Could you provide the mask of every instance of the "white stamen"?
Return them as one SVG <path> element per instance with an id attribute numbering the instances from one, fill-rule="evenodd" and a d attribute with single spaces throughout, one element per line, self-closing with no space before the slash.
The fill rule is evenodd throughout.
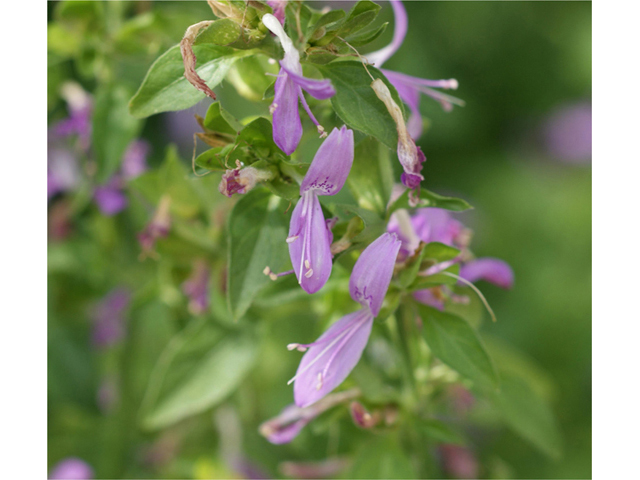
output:
<path id="1" fill-rule="evenodd" d="M 286 242 L 287 243 L 289 244 L 293 242 L 298 238 L 299 238 L 299 235 L 297 235 L 293 236 L 287 237 Z"/>
<path id="2" fill-rule="evenodd" d="M 269 275 L 271 274 L 271 271 L 269 266 L 266 266 L 263 271 L 263 274 L 268 276 Z"/>
<path id="3" fill-rule="evenodd" d="M 322 125 L 317 125 L 317 130 L 320 135 L 320 138 L 325 138 L 327 137 L 327 133 Z"/>
<path id="4" fill-rule="evenodd" d="M 272 273 L 269 274 L 269 278 L 273 281 L 276 281 L 278 279 L 278 275 L 272 272 Z"/>
<path id="5" fill-rule="evenodd" d="M 310 269 L 304 274 L 306 278 L 311 278 L 313 275 L 313 271 L 314 270 Z"/>
<path id="6" fill-rule="evenodd" d="M 308 269 L 312 268 L 311 267 L 310 262 L 307 258 L 304 263 L 305 267 Z"/>
<path id="7" fill-rule="evenodd" d="M 269 108 L 269 112 L 272 116 L 273 115 L 278 106 L 275 102 L 271 104 Z"/>
<path id="8" fill-rule="evenodd" d="M 322 373 L 318 373 L 318 383 L 316 387 L 316 390 L 320 390 L 322 388 L 323 382 Z"/>
<path id="9" fill-rule="evenodd" d="M 287 345 L 287 349 L 290 351 L 294 351 L 293 350 L 298 348 L 299 346 L 300 345 L 296 343 L 292 343 Z"/>
<path id="10" fill-rule="evenodd" d="M 455 79 L 449 79 L 449 85 L 445 88 L 453 89 L 457 89 L 459 85 L 457 80 Z"/>

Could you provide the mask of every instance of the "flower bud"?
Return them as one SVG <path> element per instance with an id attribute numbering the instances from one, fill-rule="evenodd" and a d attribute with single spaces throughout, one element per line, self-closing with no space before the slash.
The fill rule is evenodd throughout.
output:
<path id="1" fill-rule="evenodd" d="M 227 170 L 223 175 L 218 188 L 220 193 L 230 198 L 234 193 L 244 194 L 255 187 L 258 182 L 272 179 L 274 175 L 271 171 L 258 169 L 250 166 L 243 169 L 239 162 L 237 168 L 232 170 Z"/>

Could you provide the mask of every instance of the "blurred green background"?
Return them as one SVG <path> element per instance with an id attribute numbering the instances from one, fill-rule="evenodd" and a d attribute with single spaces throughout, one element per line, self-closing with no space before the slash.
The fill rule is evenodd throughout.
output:
<path id="1" fill-rule="evenodd" d="M 567 160 L 550 147 L 546 130 L 553 117 L 572 105 L 589 105 L 591 96 L 591 2 L 429 2 L 406 2 L 410 27 L 405 43 L 384 67 L 423 78 L 456 78 L 461 86 L 456 93 L 467 105 L 445 114 L 437 103 L 423 96 L 421 109 L 430 126 L 419 142 L 427 157 L 424 172 L 428 189 L 465 198 L 476 208 L 463 216 L 463 221 L 475 230 L 474 251 L 478 256 L 497 256 L 511 263 L 517 283 L 508 293 L 486 284 L 481 286 L 499 318 L 496 324 L 484 324 L 483 332 L 524 351 L 548 373 L 553 381 L 552 402 L 564 439 L 564 457 L 554 462 L 505 429 L 484 438 L 479 453 L 502 458 L 514 478 L 591 478 L 591 179 L 590 156 Z M 97 220 L 76 230 L 69 247 L 50 247 L 49 306 L 49 464 L 73 454 L 84 458 L 106 476 L 140 478 L 187 476 L 198 478 L 234 476 L 218 455 L 225 439 L 219 438 L 209 416 L 156 437 L 134 428 L 135 410 L 105 418 L 96 405 L 96 392 L 106 372 L 121 369 L 122 356 L 96 354 L 90 345 L 89 306 L 104 294 L 110 272 L 138 261 L 135 240 L 118 239 L 114 225 L 132 235 L 141 226 Z M 272 446 L 257 434 L 257 425 L 291 401 L 291 392 L 284 384 L 298 361 L 280 347 L 309 333 L 299 325 L 324 317 L 331 304 L 301 314 L 295 301 L 268 325 L 270 343 L 263 349 L 264 365 L 247 380 L 236 396 L 241 410 L 244 450 L 271 475 L 278 475 L 278 465 L 285 460 L 323 458 L 328 447 L 306 437 L 294 446 Z M 186 320 L 175 312 L 175 301 L 170 309 L 158 302 L 134 309 L 130 322 L 132 339 L 124 348 L 133 349 L 136 341 L 145 345 L 128 360 L 134 373 L 127 394 L 139 403 L 151 368 L 168 338 Z M 144 51 L 122 65 L 122 81 L 135 89 L 154 58 L 180 39 L 187 25 L 213 17 L 205 2 L 157 2 L 125 7 L 166 12 L 166 37 L 156 51 Z M 168 140 L 178 143 L 184 158 L 190 158 L 191 135 L 199 129 L 188 113 L 152 116 L 142 134 L 153 145 L 151 164 L 159 163 Z M 51 117 L 60 116 L 54 93 L 58 79 L 82 76 L 65 60 L 50 63 L 49 78 Z M 219 88 L 221 103 L 238 118 L 255 112 L 255 107 L 239 97 L 230 85 Z M 80 262 L 92 258 L 83 275 L 95 277 L 89 282 L 67 265 L 71 256 Z M 389 28 L 372 49 L 388 44 L 392 32 Z M 140 279 L 155 268 L 147 263 L 136 269 Z M 380 17 L 393 21 L 388 6 Z M 114 253 L 113 242 L 129 245 Z M 98 247 L 86 240 L 101 237 Z M 57 2 L 48 3 L 51 18 Z M 85 89 L 92 90 L 91 80 L 84 80 Z M 169 456 L 170 463 L 156 460 Z"/>

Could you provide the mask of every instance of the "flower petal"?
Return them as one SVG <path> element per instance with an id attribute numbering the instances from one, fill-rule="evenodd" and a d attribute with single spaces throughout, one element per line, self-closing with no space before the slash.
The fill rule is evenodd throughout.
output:
<path id="1" fill-rule="evenodd" d="M 294 401 L 300 407 L 305 407 L 318 401 L 342 383 L 358 362 L 369 338 L 373 322 L 373 314 L 366 308 L 347 315 L 330 327 L 304 355 L 296 373 L 294 388 Z M 331 341 L 321 342 L 326 337 L 331 337 Z M 341 331 L 339 335 L 334 335 L 334 331 Z"/>
<path id="2" fill-rule="evenodd" d="M 339 131 L 336 127 L 320 146 L 300 187 L 301 194 L 307 191 L 313 190 L 319 195 L 334 195 L 341 190 L 351 169 L 354 157 L 354 142 L 353 131 L 344 126 Z"/>
<path id="3" fill-rule="evenodd" d="M 283 152 L 288 155 L 294 152 L 298 145 L 302 136 L 303 131 L 298 108 L 298 97 L 299 87 L 289 78 L 287 74 L 281 71 L 280 75 L 276 81 L 274 101 L 271 106 L 273 113 L 273 137 L 274 141 Z"/>
<path id="4" fill-rule="evenodd" d="M 306 91 L 312 96 L 318 100 L 322 100 L 330 98 L 335 95 L 336 92 L 332 85 L 330 80 L 326 79 L 320 80 L 307 78 L 288 68 L 281 61 L 281 68 L 286 72 L 294 83 Z"/>
<path id="5" fill-rule="evenodd" d="M 319 201 L 313 190 L 302 195 L 292 215 L 288 240 L 290 257 L 297 278 L 301 286 L 306 292 L 311 294 L 316 292 L 322 288 L 330 276 L 332 268 L 332 257 L 330 249 L 330 242 L 327 227 Z"/>
<path id="6" fill-rule="evenodd" d="M 384 233 L 364 250 L 356 262 L 350 278 L 349 288 L 351 296 L 354 300 L 369 308 L 375 317 L 378 314 L 390 283 L 398 253 L 402 243 L 395 234 Z"/>
<path id="7" fill-rule="evenodd" d="M 470 282 L 474 282 L 478 280 L 484 280 L 506 289 L 512 288 L 514 281 L 514 276 L 513 271 L 507 263 L 499 259 L 488 257 L 484 257 L 469 262 L 463 265 L 460 270 L 460 277 Z"/>
<path id="8" fill-rule="evenodd" d="M 96 187 L 94 194 L 94 198 L 100 210 L 104 215 L 109 216 L 115 215 L 121 211 L 126 207 L 128 202 L 126 197 L 119 186 L 119 182 L 110 182 L 109 184 L 102 186 Z"/>
<path id="9" fill-rule="evenodd" d="M 433 242 L 438 242 L 452 246 L 456 246 L 456 238 L 462 233 L 464 226 L 458 221 L 452 218 L 451 214 L 446 210 L 438 208 L 421 208 L 412 216 L 411 221 L 416 233 L 421 240 L 426 243 Z"/>
<path id="10" fill-rule="evenodd" d="M 399 0 L 391 0 L 390 2 L 394 12 L 394 33 L 392 41 L 389 45 L 377 51 L 365 55 L 368 61 L 378 68 L 396 52 L 402 44 L 406 35 L 408 26 L 408 20 L 406 11 L 401 1 Z"/>

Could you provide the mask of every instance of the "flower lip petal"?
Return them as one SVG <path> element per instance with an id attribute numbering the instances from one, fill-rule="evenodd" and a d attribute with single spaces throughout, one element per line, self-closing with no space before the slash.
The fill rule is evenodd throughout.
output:
<path id="1" fill-rule="evenodd" d="M 318 401 L 343 382 L 358 362 L 369 338 L 373 322 L 373 314 L 365 308 L 347 315 L 332 325 L 315 343 L 304 355 L 297 371 L 294 384 L 294 401 L 300 407 L 306 407 Z M 336 330 L 342 330 L 340 334 L 334 335 Z M 331 341 L 322 341 L 327 337 L 331 338 Z"/>
<path id="2" fill-rule="evenodd" d="M 322 288 L 330 276 L 332 268 L 332 258 L 330 248 L 330 244 L 327 227 L 321 207 L 317 197 L 313 191 L 304 193 L 296 206 L 292 215 L 289 233 L 290 242 L 288 242 L 289 252 L 296 276 L 303 290 L 311 294 L 316 292 Z"/>
<path id="3" fill-rule="evenodd" d="M 351 297 L 356 301 L 369 308 L 374 316 L 378 314 L 389 286 L 392 277 L 396 259 L 402 243 L 394 233 L 384 233 L 364 250 L 356 262 L 350 278 L 349 287 Z"/>
<path id="4" fill-rule="evenodd" d="M 336 92 L 330 80 L 326 79 L 321 80 L 308 78 L 301 75 L 286 67 L 282 61 L 281 63 L 281 67 L 289 76 L 294 83 L 302 88 L 315 98 L 319 100 L 322 100 L 330 98 L 335 95 Z"/>
<path id="5" fill-rule="evenodd" d="M 344 126 L 339 131 L 336 127 L 320 146 L 300 187 L 301 194 L 310 190 L 314 191 L 319 195 L 333 195 L 339 192 L 345 183 L 352 166 L 354 157 L 354 140 L 353 131 Z"/>
<path id="6" fill-rule="evenodd" d="M 394 12 L 394 32 L 392 42 L 388 45 L 377 51 L 366 54 L 367 59 L 378 68 L 385 62 L 399 49 L 403 42 L 407 32 L 408 26 L 408 20 L 406 11 L 403 4 L 400 0 L 390 0 L 390 2 Z"/>

